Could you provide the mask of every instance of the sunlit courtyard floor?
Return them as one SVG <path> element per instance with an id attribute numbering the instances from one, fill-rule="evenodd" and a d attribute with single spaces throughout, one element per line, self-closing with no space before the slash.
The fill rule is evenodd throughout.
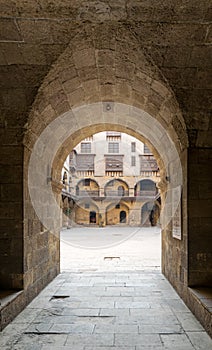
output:
<path id="1" fill-rule="evenodd" d="M 160 269 L 161 261 L 161 235 L 159 227 L 133 227 L 107 226 L 102 228 L 92 227 L 63 229 L 61 232 L 61 271 L 86 269 L 103 270 L 115 269 L 120 270 L 126 269 L 127 270 L 154 269 Z"/>

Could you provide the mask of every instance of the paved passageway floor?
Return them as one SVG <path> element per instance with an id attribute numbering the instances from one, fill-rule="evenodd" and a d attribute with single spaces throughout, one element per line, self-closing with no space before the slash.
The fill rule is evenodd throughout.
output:
<path id="1" fill-rule="evenodd" d="M 133 236 L 120 245 L 109 248 L 94 250 L 74 248 L 72 245 L 77 230 L 70 233 L 67 239 L 68 230 L 61 233 L 62 244 L 61 255 L 62 273 L 49 284 L 10 325 L 6 327 L 0 335 L 0 349 L 23 349 L 30 350 L 39 349 L 104 350 L 109 349 L 124 350 L 166 350 L 192 350 L 196 349 L 208 350 L 212 349 L 212 342 L 210 338 L 161 273 L 158 263 L 160 262 L 160 234 L 157 228 L 138 229 Z M 143 254 L 148 245 L 152 246 L 152 251 L 156 255 L 151 257 L 151 252 Z M 94 235 L 103 233 L 98 229 L 89 231 L 95 242 Z M 88 234 L 88 230 L 80 232 L 82 241 Z M 124 233 L 118 228 L 110 228 L 115 232 Z"/>

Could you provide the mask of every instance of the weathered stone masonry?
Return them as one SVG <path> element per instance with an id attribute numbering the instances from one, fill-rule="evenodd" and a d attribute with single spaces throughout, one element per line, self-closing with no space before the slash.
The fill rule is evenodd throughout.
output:
<path id="1" fill-rule="evenodd" d="M 211 180 L 210 171 L 212 138 L 211 109 L 211 81 L 209 72 L 211 64 L 210 27 L 210 1 L 206 0 L 196 3 L 191 0 L 179 7 L 179 1 L 142 2 L 138 1 L 71 1 L 34 2 L 16 1 L 15 5 L 3 0 L 1 4 L 0 23 L 0 109 L 1 156 L 0 160 L 1 186 L 0 282 L 3 289 L 22 290 L 15 301 L 1 311 L 1 325 L 5 326 L 59 271 L 59 242 L 57 237 L 46 230 L 39 221 L 31 205 L 27 185 L 28 163 L 33 146 L 37 138 L 49 123 L 71 109 L 91 103 L 109 101 L 124 103 L 144 110 L 161 123 L 176 146 L 183 166 L 183 238 L 180 242 L 172 238 L 170 226 L 163 234 L 163 271 L 168 278 L 208 330 L 211 319 L 209 311 L 199 305 L 188 287 L 211 287 L 212 262 L 211 255 Z M 56 186 L 62 164 L 68 152 L 79 142 L 91 133 L 106 130 L 117 130 L 130 133 L 142 140 L 142 128 L 137 128 L 133 120 L 117 115 L 107 123 L 97 114 L 89 119 L 87 115 L 78 119 L 78 125 L 74 125 L 71 136 L 59 151 L 52 171 Z M 150 145 L 154 149 L 153 141 L 149 140 Z M 90 127 L 86 124 L 90 119 Z"/>

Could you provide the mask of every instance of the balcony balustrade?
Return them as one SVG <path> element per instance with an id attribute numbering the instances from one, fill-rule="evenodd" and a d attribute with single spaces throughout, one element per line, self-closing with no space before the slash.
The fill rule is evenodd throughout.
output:
<path id="1" fill-rule="evenodd" d="M 144 191 L 140 190 L 142 191 L 136 191 L 135 194 L 136 197 L 143 197 L 154 198 L 156 195 L 156 191 L 154 190 Z"/>
<path id="2" fill-rule="evenodd" d="M 125 197 L 129 196 L 129 190 L 106 190 L 105 192 L 105 196 L 110 197 Z"/>
<path id="3" fill-rule="evenodd" d="M 77 192 L 76 190 L 76 195 L 79 197 L 99 197 L 99 190 L 78 190 Z"/>

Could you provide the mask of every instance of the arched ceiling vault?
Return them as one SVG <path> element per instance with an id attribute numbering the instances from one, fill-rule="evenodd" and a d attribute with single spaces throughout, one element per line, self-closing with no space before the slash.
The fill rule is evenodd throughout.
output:
<path id="1" fill-rule="evenodd" d="M 95 102 L 92 95 L 99 93 L 102 99 L 112 99 L 116 97 L 117 102 L 129 101 L 138 107 L 144 107 L 150 114 L 158 117 L 163 110 L 164 123 L 170 124 L 169 116 L 174 129 L 181 138 L 186 125 L 191 146 L 211 147 L 211 124 L 210 120 L 211 100 L 211 86 L 210 71 L 211 65 L 210 26 L 211 0 L 167 1 L 132 1 L 86 1 L 82 0 L 76 1 L 37 0 L 28 2 L 20 0 L 1 0 L 0 24 L 1 127 L 15 130 L 25 125 L 28 120 L 28 116 L 39 89 L 40 106 L 37 111 L 38 115 L 49 106 L 49 119 L 65 110 L 71 104 L 75 105 L 83 100 Z M 61 88 L 50 83 L 51 74 L 58 71 L 57 61 L 69 51 L 73 70 L 63 71 L 63 78 L 60 76 L 61 85 L 66 85 L 64 79 L 73 79 L 77 69 L 77 78 L 75 83 L 78 90 L 70 91 L 71 87 L 67 84 L 61 94 L 54 96 L 53 92 Z M 174 93 L 173 100 L 175 106 L 173 111 L 174 115 L 179 105 L 184 119 L 177 113 L 177 119 L 169 115 L 173 105 L 168 99 L 168 108 L 164 102 L 164 94 L 170 93 L 170 86 Z M 49 96 L 52 96 L 51 107 L 42 97 L 41 90 L 46 93 L 48 88 L 52 90 Z M 76 56 L 84 49 L 87 64 L 83 67 L 82 55 Z M 16 131 L 16 142 L 21 142 L 21 132 Z M 67 88 L 68 100 L 63 93 Z M 137 57 L 142 57 L 139 67 Z M 43 79 L 48 76 L 42 87 Z M 113 50 L 116 54 L 114 62 Z M 184 138 L 180 143 L 185 144 Z"/>
<path id="2" fill-rule="evenodd" d="M 177 102 L 171 89 L 159 70 L 148 56 L 144 54 L 135 35 L 122 25 L 118 24 L 108 26 L 108 23 L 95 25 L 83 26 L 80 31 L 71 41 L 54 65 L 44 80 L 33 105 L 27 125 L 28 130 L 25 141 L 33 146 L 34 138 L 29 135 L 39 136 L 39 130 L 43 131 L 49 123 L 61 115 L 79 106 L 87 105 L 101 101 L 109 101 L 137 107 L 150 114 L 161 123 L 181 149 L 187 146 L 186 126 Z M 111 31 L 111 35 L 107 39 L 106 47 L 101 49 L 102 35 Z M 80 126 L 84 127 L 82 116 L 76 121 Z"/>

